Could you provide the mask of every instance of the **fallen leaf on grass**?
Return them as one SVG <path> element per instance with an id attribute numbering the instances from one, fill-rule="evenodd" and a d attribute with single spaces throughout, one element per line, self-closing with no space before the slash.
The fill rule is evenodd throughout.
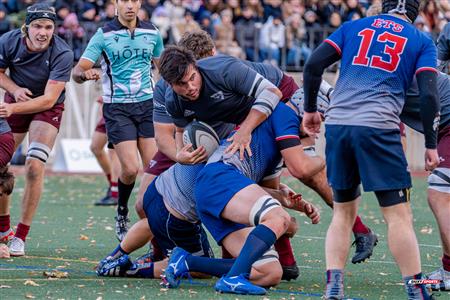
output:
<path id="1" fill-rule="evenodd" d="M 84 288 L 86 286 L 84 285 L 77 285 L 78 288 Z"/>
<path id="2" fill-rule="evenodd" d="M 110 226 L 105 226 L 105 228 L 104 229 L 108 231 L 112 231 L 114 229 Z"/>
<path id="3" fill-rule="evenodd" d="M 426 226 L 424 227 L 419 231 L 423 234 L 432 234 L 433 230 L 433 228 L 431 227 Z"/>
<path id="4" fill-rule="evenodd" d="M 0 285 L 0 289 L 5 288 L 11 288 L 11 286 L 5 285 Z"/>
<path id="5" fill-rule="evenodd" d="M 88 236 L 81 234 L 80 235 L 79 239 L 82 240 L 87 240 L 90 238 Z"/>
<path id="6" fill-rule="evenodd" d="M 386 276 L 389 274 L 381 272 L 380 271 L 379 275 Z"/>
<path id="7" fill-rule="evenodd" d="M 25 293 L 25 298 L 30 299 L 35 299 L 35 296 L 31 295 L 33 294 L 28 293 L 26 295 Z"/>
<path id="8" fill-rule="evenodd" d="M 41 286 L 35 282 L 31 280 L 26 280 L 24 283 L 24 285 L 37 286 Z"/>
<path id="9" fill-rule="evenodd" d="M 57 271 L 44 271 L 42 275 L 48 278 L 67 278 L 69 277 L 68 272 L 59 271 L 55 270 Z"/>

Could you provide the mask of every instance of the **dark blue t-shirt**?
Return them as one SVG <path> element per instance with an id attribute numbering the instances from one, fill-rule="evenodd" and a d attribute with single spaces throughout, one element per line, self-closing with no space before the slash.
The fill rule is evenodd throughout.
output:
<path id="1" fill-rule="evenodd" d="M 9 76 L 13 82 L 20 87 L 27 88 L 33 93 L 33 98 L 43 96 L 48 80 L 52 80 L 64 82 L 69 82 L 74 58 L 72 50 L 62 38 L 54 35 L 48 49 L 40 52 L 30 52 L 27 48 L 25 39 L 22 35 L 20 29 L 16 29 L 4 34 L 0 38 L 0 68 L 10 70 Z M 58 99 L 57 103 L 63 102 L 65 98 L 65 94 L 63 91 Z"/>
<path id="2" fill-rule="evenodd" d="M 202 76 L 203 82 L 198 100 L 192 101 L 185 100 L 173 92 L 173 97 L 166 99 L 166 106 L 167 110 L 171 115 L 176 126 L 181 127 L 185 127 L 193 118 L 210 124 L 216 121 L 222 121 L 227 123 L 238 124 L 242 123 L 248 114 L 255 100 L 255 95 L 259 82 L 259 74 L 270 81 L 276 86 L 280 84 L 283 74 L 279 69 L 271 65 L 266 64 L 245 62 L 241 60 L 230 56 L 221 55 L 217 55 L 197 61 L 197 66 Z"/>

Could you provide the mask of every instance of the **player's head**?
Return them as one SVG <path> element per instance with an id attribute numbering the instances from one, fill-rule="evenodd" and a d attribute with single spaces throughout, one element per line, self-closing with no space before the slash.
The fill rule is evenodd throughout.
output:
<path id="1" fill-rule="evenodd" d="M 190 51 L 184 48 L 177 46 L 168 46 L 161 55 L 160 62 L 160 68 L 159 70 L 161 75 L 166 82 L 170 84 L 175 93 L 191 101 L 197 100 L 200 94 L 202 83 L 202 77 L 196 65 L 196 60 L 194 54 Z"/>
<path id="2" fill-rule="evenodd" d="M 0 200 L 4 194 L 9 195 L 12 193 L 14 186 L 14 175 L 10 172 L 8 171 L 8 167 L 6 166 L 2 166 L 4 167 L 0 167 Z"/>
<path id="3" fill-rule="evenodd" d="M 420 0 L 383 0 L 382 5 L 382 12 L 391 14 L 392 13 L 403 15 L 412 23 L 413 23 L 419 13 Z"/>
<path id="4" fill-rule="evenodd" d="M 118 17 L 121 20 L 128 22 L 134 21 L 137 17 L 138 12 L 141 7 L 141 0 L 115 0 L 115 5 Z"/>
<path id="5" fill-rule="evenodd" d="M 178 43 L 178 46 L 185 48 L 193 52 L 196 59 L 198 60 L 204 58 L 209 57 L 214 55 L 216 51 L 214 43 L 211 37 L 207 32 L 202 30 L 190 32 L 185 32 Z"/>
<path id="6" fill-rule="evenodd" d="M 27 37 L 27 45 L 31 51 L 40 51 L 44 50 L 48 48 L 53 36 L 55 29 L 56 13 L 53 7 L 46 3 L 37 3 L 27 8 L 26 15 L 25 23 L 22 27 L 22 32 L 25 37 Z"/>

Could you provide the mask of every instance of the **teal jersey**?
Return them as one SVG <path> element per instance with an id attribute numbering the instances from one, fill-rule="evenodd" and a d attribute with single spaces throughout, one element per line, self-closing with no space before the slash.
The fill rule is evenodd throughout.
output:
<path id="1" fill-rule="evenodd" d="M 151 59 L 159 57 L 164 49 L 161 35 L 157 28 L 151 23 L 138 20 L 137 26 L 133 32 L 130 32 L 127 27 L 123 26 L 117 18 L 98 29 L 81 57 L 95 63 L 101 56 L 102 60 L 101 63 L 103 74 L 102 78 L 103 92 L 103 103 L 129 103 L 146 101 L 153 99 L 153 83 L 151 69 Z"/>

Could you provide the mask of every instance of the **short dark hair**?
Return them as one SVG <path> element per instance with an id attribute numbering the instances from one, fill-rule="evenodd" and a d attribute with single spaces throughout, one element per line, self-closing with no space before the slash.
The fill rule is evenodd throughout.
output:
<path id="1" fill-rule="evenodd" d="M 206 31 L 202 30 L 198 30 L 191 32 L 185 32 L 178 43 L 178 46 L 182 47 L 189 50 L 193 52 L 196 59 L 200 59 L 212 56 L 214 54 L 214 50 L 215 46 L 213 41 L 210 35 Z"/>
<path id="2" fill-rule="evenodd" d="M 15 179 L 14 175 L 10 172 L 9 172 L 7 167 L 2 167 L 4 168 L 0 168 L 0 195 L 4 194 L 9 195 L 12 193 L 14 186 Z"/>
<path id="3" fill-rule="evenodd" d="M 194 54 L 190 51 L 184 48 L 177 46 L 168 46 L 164 51 L 161 56 L 160 61 L 160 67 L 159 71 L 164 80 L 170 84 L 175 84 L 180 82 L 186 73 L 190 65 L 196 65 L 196 60 Z"/>

